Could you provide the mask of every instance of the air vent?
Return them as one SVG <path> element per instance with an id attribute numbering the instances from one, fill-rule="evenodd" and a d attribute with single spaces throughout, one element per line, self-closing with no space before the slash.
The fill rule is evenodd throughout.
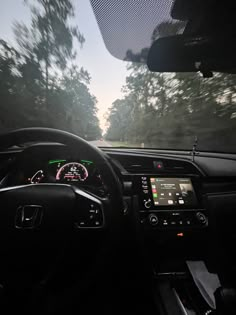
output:
<path id="1" fill-rule="evenodd" d="M 190 174 L 194 174 L 198 173 L 197 169 L 190 163 L 184 161 L 172 160 L 164 160 L 164 165 L 166 173 L 167 172 L 173 173 Z"/>
<path id="2" fill-rule="evenodd" d="M 176 174 L 199 174 L 198 170 L 196 169 L 194 165 L 188 162 L 176 160 L 168 159 L 157 159 L 145 157 L 135 156 L 116 156 L 116 158 L 121 164 L 127 172 L 132 173 L 153 173 Z M 154 166 L 159 164 L 156 163 L 154 162 L 160 162 L 164 165 L 162 169 L 158 169 L 158 168 Z"/>
<path id="3" fill-rule="evenodd" d="M 129 172 L 132 173 L 146 173 L 153 172 L 154 170 L 154 168 L 150 168 L 145 166 L 146 165 L 140 164 L 142 165 L 132 164 L 124 168 Z"/>
<path id="4" fill-rule="evenodd" d="M 127 156 L 118 156 L 117 158 L 126 171 L 130 173 L 150 173 L 154 171 L 154 169 L 153 160 L 137 156 L 131 156 L 133 157 Z"/>

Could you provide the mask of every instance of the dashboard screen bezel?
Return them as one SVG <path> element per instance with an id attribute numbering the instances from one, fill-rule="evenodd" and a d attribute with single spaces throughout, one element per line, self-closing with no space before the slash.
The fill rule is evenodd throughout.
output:
<path id="1" fill-rule="evenodd" d="M 149 177 L 151 189 L 152 203 L 156 206 L 176 206 L 182 206 L 186 205 L 188 207 L 194 207 L 197 203 L 196 194 L 190 177 L 180 177 L 182 178 L 174 177 L 161 177 Z M 183 192 L 184 187 L 181 188 L 181 185 L 188 185 L 190 189 L 187 189 L 193 193 L 191 197 L 188 196 L 184 197 L 184 190 Z M 156 204 L 157 201 L 160 204 Z M 173 203 L 167 203 L 171 201 Z M 154 196 L 156 193 L 156 197 Z"/>
<path id="2" fill-rule="evenodd" d="M 201 190 L 201 185 L 200 176 L 196 175 L 191 175 L 191 176 L 186 174 L 178 175 L 154 174 L 140 174 L 136 176 L 136 180 L 135 189 L 139 197 L 140 210 L 152 211 L 153 210 L 186 210 L 199 209 L 203 207 L 203 203 Z M 152 193 L 151 188 L 150 178 L 171 178 L 176 179 L 183 178 L 190 179 L 195 195 L 195 201 L 193 204 L 189 205 L 154 205 Z M 145 177 L 147 178 L 148 188 L 148 194 L 144 194 L 142 188 L 142 178 L 143 178 Z M 151 199 L 151 205 L 148 209 L 144 205 L 144 200 L 148 200 Z"/>

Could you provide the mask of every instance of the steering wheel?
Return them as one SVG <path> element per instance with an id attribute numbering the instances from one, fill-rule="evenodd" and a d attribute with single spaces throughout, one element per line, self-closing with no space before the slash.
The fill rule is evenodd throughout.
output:
<path id="1" fill-rule="evenodd" d="M 25 257 L 27 257 L 27 264 L 33 266 L 38 266 L 47 262 L 48 255 L 52 256 L 56 256 L 65 242 L 70 239 L 74 230 L 79 231 L 86 231 L 92 235 L 97 236 L 93 232 L 100 230 L 107 230 L 110 238 L 115 241 L 119 238 L 121 224 L 123 204 L 120 184 L 105 154 L 100 150 L 79 137 L 68 132 L 46 128 L 26 128 L 13 131 L 0 136 L 0 147 L 8 147 L 29 142 L 50 142 L 64 144 L 71 152 L 83 152 L 93 158 L 94 163 L 98 166 L 105 184 L 108 188 L 108 194 L 104 197 L 99 197 L 72 185 L 51 183 L 49 184 L 33 184 L 10 187 L 4 187 L 0 189 L 0 235 L 1 261 L 4 262 L 4 267 L 7 274 L 20 265 L 26 263 Z M 24 150 L 20 155 L 24 154 Z"/>

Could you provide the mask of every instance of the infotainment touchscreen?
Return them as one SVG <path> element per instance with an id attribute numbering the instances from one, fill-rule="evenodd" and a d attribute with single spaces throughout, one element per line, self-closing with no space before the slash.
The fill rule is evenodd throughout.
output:
<path id="1" fill-rule="evenodd" d="M 150 180 L 153 202 L 155 206 L 194 206 L 196 203 L 196 197 L 192 183 L 190 178 L 163 178 L 151 177 Z"/>

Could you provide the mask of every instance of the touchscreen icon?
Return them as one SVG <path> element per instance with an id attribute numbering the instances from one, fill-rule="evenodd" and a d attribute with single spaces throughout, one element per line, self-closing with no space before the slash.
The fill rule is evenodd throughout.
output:
<path id="1" fill-rule="evenodd" d="M 183 196 L 187 196 L 189 193 L 190 192 L 192 191 L 192 187 L 191 184 L 187 183 L 181 183 L 180 186 L 181 191 Z"/>
<path id="2" fill-rule="evenodd" d="M 172 205 L 174 203 L 173 200 L 168 200 L 168 204 Z"/>

